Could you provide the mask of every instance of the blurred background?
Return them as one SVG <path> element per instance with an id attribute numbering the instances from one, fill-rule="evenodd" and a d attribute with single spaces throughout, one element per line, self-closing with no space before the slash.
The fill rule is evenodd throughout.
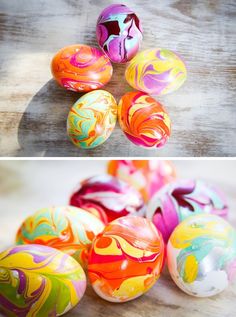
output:
<path id="1" fill-rule="evenodd" d="M 0 248 L 3 249 L 14 243 L 14 239 L 16 231 L 25 217 L 33 213 L 39 209 L 53 205 L 67 205 L 70 195 L 81 180 L 85 178 L 104 173 L 106 173 L 108 160 L 57 160 L 41 161 L 35 160 L 31 161 L 25 160 L 22 161 L 0 161 L 0 205 L 1 219 L 0 242 Z M 230 209 L 229 220 L 236 228 L 236 198 L 235 194 L 236 182 L 236 161 L 226 160 L 177 160 L 173 162 L 177 169 L 178 177 L 183 178 L 203 179 L 217 186 L 225 192 Z"/>

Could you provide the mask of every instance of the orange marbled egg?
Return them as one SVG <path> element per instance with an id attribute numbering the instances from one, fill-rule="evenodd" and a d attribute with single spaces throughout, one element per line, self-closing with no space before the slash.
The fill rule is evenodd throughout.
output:
<path id="1" fill-rule="evenodd" d="M 99 49 L 85 45 L 78 44 L 65 47 L 58 51 L 52 60 L 51 67 L 52 74 L 54 78 L 59 84 L 61 86 L 68 90 L 79 92 L 86 92 L 101 88 L 107 83 L 108 83 L 111 78 L 113 70 L 111 63 L 108 57 L 102 53 Z"/>
<path id="2" fill-rule="evenodd" d="M 118 117 L 121 128 L 129 140 L 136 145 L 147 148 L 155 148 L 163 146 L 167 141 L 170 135 L 171 131 L 171 122 L 169 116 L 162 105 L 157 101 L 153 98 L 147 94 L 139 91 L 133 91 L 125 94 L 121 99 L 118 106 Z"/>

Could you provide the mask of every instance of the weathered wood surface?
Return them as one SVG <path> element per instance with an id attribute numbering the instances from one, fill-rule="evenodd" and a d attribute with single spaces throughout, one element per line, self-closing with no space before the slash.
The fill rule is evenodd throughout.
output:
<path id="1" fill-rule="evenodd" d="M 18 227 L 26 216 L 41 208 L 52 205 L 62 205 L 67 204 L 69 196 L 78 182 L 82 179 L 105 171 L 105 161 L 95 161 L 88 161 L 18 161 L 0 162 L 0 203 L 1 217 L 0 240 L 0 251 L 14 243 L 14 237 Z M 113 317 L 164 317 L 232 317 L 236 316 L 236 307 L 235 303 L 236 293 L 236 282 L 222 293 L 211 298 L 200 299 L 191 297 L 179 290 L 172 281 L 166 269 L 160 279 L 148 293 L 133 301 L 122 304 L 109 303 L 100 299 L 89 286 L 85 295 L 78 306 L 66 316 L 71 317 L 102 317 L 106 316 Z M 194 178 L 202 178 L 220 187 L 226 194 L 230 209 L 229 220 L 236 228 L 236 198 L 235 194 L 236 166 L 236 161 L 175 161 L 179 177 Z"/>
<path id="2" fill-rule="evenodd" d="M 143 23 L 145 37 L 141 48 L 164 47 L 178 51 L 186 61 L 188 69 L 188 79 L 184 86 L 173 94 L 160 98 L 172 118 L 173 128 L 171 139 L 162 150 L 147 150 L 137 147 L 128 141 L 117 126 L 113 134 L 108 141 L 96 149 L 87 151 L 78 149 L 69 142 L 66 135 L 66 120 L 69 109 L 80 95 L 73 93 L 69 93 L 60 88 L 51 80 L 50 61 L 55 52 L 62 47 L 75 43 L 83 43 L 97 46 L 95 35 L 96 18 L 101 10 L 108 5 L 118 1 L 102 0 L 97 1 L 79 0 L 9 0 L 0 0 L 0 156 L 156 156 L 236 156 L 236 109 L 235 105 L 236 95 L 235 91 L 236 41 L 236 1 L 204 0 L 193 1 L 187 0 L 167 0 L 163 1 L 149 0 L 122 1 L 136 11 Z M 112 81 L 104 88 L 113 93 L 117 100 L 130 88 L 124 79 L 124 66 L 115 65 Z"/>

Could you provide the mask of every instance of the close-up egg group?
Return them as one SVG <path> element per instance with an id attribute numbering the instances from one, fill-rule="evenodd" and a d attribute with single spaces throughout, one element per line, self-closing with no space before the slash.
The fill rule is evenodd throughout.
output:
<path id="1" fill-rule="evenodd" d="M 167 161 L 152 161 L 112 160 L 107 163 L 106 169 L 109 174 L 96 175 L 86 179 L 82 179 L 74 190 L 67 194 L 68 206 L 49 206 L 28 215 L 18 227 L 14 245 L 0 253 L 0 311 L 7 316 L 59 316 L 67 312 L 77 305 L 84 295 L 87 285 L 103 300 L 116 303 L 128 302 L 142 296 L 154 286 L 162 275 L 162 269 L 166 266 L 173 281 L 181 291 L 194 297 L 211 297 L 224 291 L 234 279 L 236 259 L 236 231 L 227 220 L 229 209 L 227 200 L 221 189 L 203 181 L 179 178 L 175 166 Z M 153 293 L 157 293 L 155 287 Z"/>

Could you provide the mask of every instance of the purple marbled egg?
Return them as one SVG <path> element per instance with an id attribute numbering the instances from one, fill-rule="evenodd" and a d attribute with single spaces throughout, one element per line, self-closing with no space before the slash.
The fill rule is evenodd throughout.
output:
<path id="1" fill-rule="evenodd" d="M 151 219 L 163 236 L 165 242 L 167 242 L 172 232 L 178 224 L 190 216 L 197 214 L 206 213 L 215 214 L 222 217 L 227 217 L 228 208 L 226 200 L 223 193 L 219 189 L 200 180 L 198 181 L 181 179 L 166 185 L 152 197 L 147 207 L 146 217 Z"/>
<path id="2" fill-rule="evenodd" d="M 139 19 L 135 13 L 130 9 L 126 6 L 122 4 L 115 4 L 110 6 L 109 6 L 102 11 L 99 17 L 97 22 L 96 31 L 98 43 L 101 48 L 104 52 L 110 59 L 113 63 L 125 63 L 129 61 L 136 55 L 138 51 L 143 37 L 142 34 L 142 27 Z"/>

